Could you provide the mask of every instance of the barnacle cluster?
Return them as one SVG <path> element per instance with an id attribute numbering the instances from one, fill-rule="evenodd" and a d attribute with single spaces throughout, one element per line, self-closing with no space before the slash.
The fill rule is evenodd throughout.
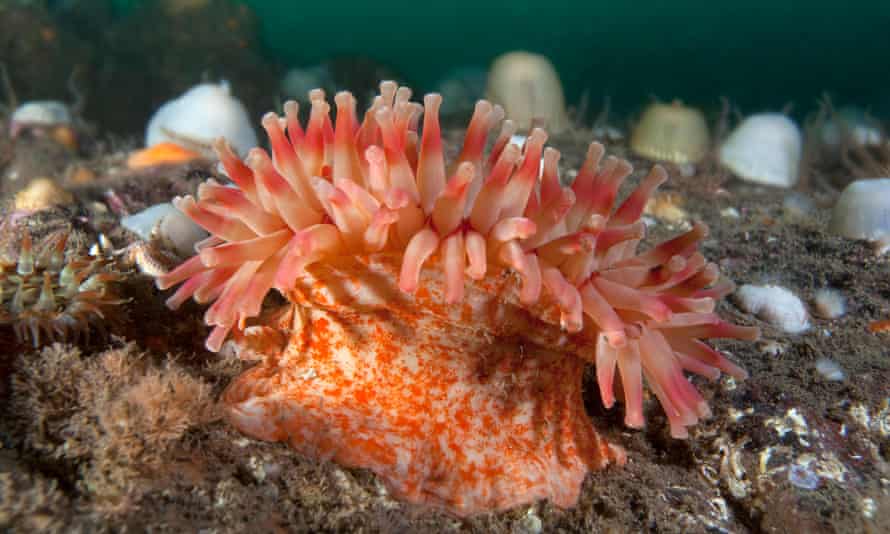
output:
<path id="1" fill-rule="evenodd" d="M 89 341 L 92 329 L 104 334 L 109 323 L 117 321 L 118 313 L 111 311 L 126 300 L 116 294 L 115 284 L 122 280 L 122 273 L 117 270 L 113 260 L 99 252 L 93 256 L 65 250 L 69 234 L 65 231 L 56 231 L 34 245 L 30 233 L 23 232 L 18 252 L 4 251 L 0 257 L 0 326 L 10 326 L 20 342 L 29 342 L 35 347 L 56 341 Z"/>

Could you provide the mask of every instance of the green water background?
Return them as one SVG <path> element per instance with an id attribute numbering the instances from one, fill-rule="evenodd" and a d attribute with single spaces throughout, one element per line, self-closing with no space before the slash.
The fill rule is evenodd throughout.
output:
<path id="1" fill-rule="evenodd" d="M 310 65 L 336 54 L 368 55 L 396 69 L 421 90 L 431 90 L 442 76 L 461 66 L 487 66 L 493 57 L 508 50 L 523 49 L 544 53 L 554 62 L 564 82 L 569 103 L 577 103 L 585 91 L 596 108 L 607 94 L 620 112 L 638 110 L 652 95 L 664 99 L 680 98 L 689 103 L 714 108 L 722 95 L 730 98 L 742 111 L 776 110 L 793 102 L 795 115 L 813 109 L 824 91 L 832 94 L 836 103 L 859 105 L 885 117 L 890 116 L 890 96 L 887 83 L 890 58 L 890 1 L 835 2 L 790 0 L 716 1 L 530 1 L 488 2 L 477 0 L 450 0 L 435 2 L 392 0 L 388 2 L 357 1 L 319 2 L 250 0 L 245 2 L 260 16 L 266 53 L 288 66 Z M 122 9 L 136 0 L 120 0 Z"/>

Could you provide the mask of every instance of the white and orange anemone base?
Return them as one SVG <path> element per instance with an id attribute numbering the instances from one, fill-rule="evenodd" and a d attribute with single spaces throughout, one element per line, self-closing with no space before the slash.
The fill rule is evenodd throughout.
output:
<path id="1" fill-rule="evenodd" d="M 509 142 L 516 129 L 500 108 L 482 100 L 477 104 L 458 157 L 446 165 L 438 115 L 441 97 L 427 94 L 422 105 L 410 101 L 411 90 L 386 81 L 360 123 L 351 93 L 337 93 L 334 123 L 321 90 L 311 92 L 312 112 L 304 130 L 295 102 L 286 103 L 284 118 L 270 113 L 263 118 L 273 154 L 254 148 L 243 163 L 223 141 L 215 147 L 234 187 L 208 180 L 194 197 L 176 198 L 175 205 L 211 233 L 193 258 L 157 280 L 162 289 L 182 283 L 167 303 L 175 308 L 190 297 L 210 305 L 204 320 L 213 327 L 206 346 L 215 352 L 229 338 L 242 357 L 261 361 L 231 384 L 221 399 L 234 426 L 255 438 L 287 441 L 302 454 L 373 470 L 397 498 L 442 507 L 459 516 L 497 510 L 547 497 L 562 508 L 575 504 L 586 472 L 626 460 L 622 450 L 603 441 L 589 421 L 582 399 L 582 374 L 586 364 L 594 364 L 603 405 L 615 404 L 615 380 L 620 380 L 627 426 L 643 427 L 643 379 L 664 407 L 673 437 L 686 438 L 687 428 L 710 413 L 707 403 L 685 375 L 686 371 L 714 379 L 723 371 L 740 379 L 746 373 L 701 340 L 711 338 L 755 339 L 758 331 L 725 323 L 714 313 L 715 303 L 732 289 L 696 249 L 707 232 L 703 224 L 641 253 L 637 249 L 646 232 L 641 216 L 646 201 L 667 176 L 657 165 L 616 208 L 619 185 L 633 170 L 626 160 L 604 156 L 603 146 L 593 142 L 571 188 L 560 185 L 557 150 L 544 147 L 548 134 L 535 128 L 521 147 Z M 274 288 L 290 302 L 276 311 L 263 310 L 264 298 Z M 488 152 L 488 135 L 501 122 L 501 131 Z"/>

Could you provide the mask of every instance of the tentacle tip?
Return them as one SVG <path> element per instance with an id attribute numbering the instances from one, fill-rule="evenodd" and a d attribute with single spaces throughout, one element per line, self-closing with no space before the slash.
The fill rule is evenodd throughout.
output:
<path id="1" fill-rule="evenodd" d="M 659 183 L 662 183 L 668 179 L 668 174 L 665 168 L 659 164 L 655 164 L 652 169 L 652 174 L 655 175 L 656 179 Z"/>
<path id="2" fill-rule="evenodd" d="M 712 417 L 712 412 L 707 402 L 703 400 L 696 405 L 696 411 L 700 419 L 708 419 Z"/>
<path id="3" fill-rule="evenodd" d="M 352 94 L 348 91 L 343 90 L 336 93 L 334 97 L 335 103 L 339 106 L 345 106 L 350 103 L 352 98 Z"/>
<path id="4" fill-rule="evenodd" d="M 211 143 L 212 147 L 218 155 L 222 154 L 227 152 L 229 147 L 226 138 L 222 136 L 218 136 Z"/>
<path id="5" fill-rule="evenodd" d="M 463 291 L 454 291 L 454 293 L 449 293 L 445 295 L 445 303 L 449 305 L 460 304 L 463 300 L 464 294 L 463 296 Z"/>
<path id="6" fill-rule="evenodd" d="M 642 413 L 634 411 L 636 412 L 628 412 L 625 416 L 625 426 L 635 429 L 641 429 L 645 427 L 645 422 Z"/>
<path id="7" fill-rule="evenodd" d="M 481 99 L 476 102 L 474 109 L 474 113 L 487 113 L 491 111 L 493 105 L 489 101 L 484 99 Z"/>
<path id="8" fill-rule="evenodd" d="M 398 282 L 398 286 L 401 291 L 408 294 L 413 294 L 416 292 L 418 285 L 417 281 L 405 279 L 404 277 L 401 277 Z"/>
<path id="9" fill-rule="evenodd" d="M 484 266 L 481 268 L 468 267 L 465 271 L 466 275 L 473 280 L 477 281 L 481 280 L 485 278 L 486 270 Z"/>
<path id="10" fill-rule="evenodd" d="M 438 93 L 429 93 L 424 96 L 424 106 L 431 110 L 438 108 L 442 101 L 442 96 Z"/>
<path id="11" fill-rule="evenodd" d="M 174 295 L 165 300 L 165 304 L 167 308 L 174 311 L 179 309 L 181 305 L 181 301 L 175 297 L 177 296 Z"/>
<path id="12" fill-rule="evenodd" d="M 561 328 L 569 333 L 576 333 L 580 332 L 583 326 L 583 322 L 581 320 L 566 318 L 561 320 Z"/>
<path id="13" fill-rule="evenodd" d="M 492 127 L 502 120 L 503 120 L 506 115 L 505 109 L 499 104 L 494 104 L 491 114 L 489 118 Z"/>
<path id="14" fill-rule="evenodd" d="M 759 327 L 750 327 L 748 330 L 747 336 L 744 340 L 751 341 L 756 341 L 760 339 L 762 334 Z"/>
<path id="15" fill-rule="evenodd" d="M 625 332 L 615 331 L 613 332 L 606 332 L 605 335 L 607 340 L 610 347 L 617 349 L 624 348 L 627 344 L 627 338 Z"/>
<path id="16" fill-rule="evenodd" d="M 271 111 L 264 114 L 261 119 L 261 123 L 267 131 L 274 129 L 279 125 L 278 119 L 278 115 L 274 112 Z"/>
<path id="17" fill-rule="evenodd" d="M 531 144 L 528 142 L 533 142 L 543 144 L 548 138 L 547 132 L 543 128 L 535 127 L 531 132 L 528 139 L 527 144 Z"/>
<path id="18" fill-rule="evenodd" d="M 677 425 L 673 425 L 672 423 L 670 430 L 671 437 L 674 439 L 688 439 L 689 435 L 687 426 Z"/>
<path id="19" fill-rule="evenodd" d="M 701 221 L 697 221 L 694 226 L 697 231 L 701 233 L 702 239 L 707 238 L 710 233 L 709 226 L 705 223 Z"/>

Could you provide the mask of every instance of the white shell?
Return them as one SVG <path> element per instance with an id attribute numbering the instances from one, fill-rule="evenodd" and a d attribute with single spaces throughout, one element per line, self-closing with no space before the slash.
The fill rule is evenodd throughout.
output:
<path id="1" fill-rule="evenodd" d="M 208 236 L 208 233 L 170 203 L 162 203 L 150 207 L 140 212 L 121 219 L 121 225 L 126 229 L 136 234 L 142 239 L 146 241 L 158 239 L 163 246 L 172 250 L 182 257 L 190 256 L 195 253 L 195 244 Z"/>
<path id="2" fill-rule="evenodd" d="M 746 118 L 729 136 L 720 149 L 719 155 L 721 163 L 739 177 L 745 180 L 757 183 L 786 188 L 792 187 L 798 181 L 802 142 L 800 128 L 790 119 L 781 113 L 760 113 Z"/>
<path id="3" fill-rule="evenodd" d="M 69 108 L 65 103 L 58 101 L 47 100 L 45 101 L 33 101 L 27 102 L 18 107 L 13 113 L 10 122 L 22 125 L 34 125 L 43 126 L 66 125 L 71 124 L 72 118 Z"/>
<path id="4" fill-rule="evenodd" d="M 831 232 L 853 239 L 865 239 L 873 241 L 881 241 L 890 238 L 890 178 L 856 180 L 851 183 L 844 189 L 833 209 L 829 228 Z"/>
<path id="5" fill-rule="evenodd" d="M 202 84 L 195 86 L 179 97 L 166 103 L 155 112 L 147 126 L 145 142 L 146 146 L 152 146 L 164 142 L 173 142 L 194 150 L 202 148 L 209 148 L 216 138 L 225 137 L 242 158 L 252 148 L 258 146 L 258 139 L 245 108 L 241 102 L 232 96 L 227 81 L 219 84 Z"/>

